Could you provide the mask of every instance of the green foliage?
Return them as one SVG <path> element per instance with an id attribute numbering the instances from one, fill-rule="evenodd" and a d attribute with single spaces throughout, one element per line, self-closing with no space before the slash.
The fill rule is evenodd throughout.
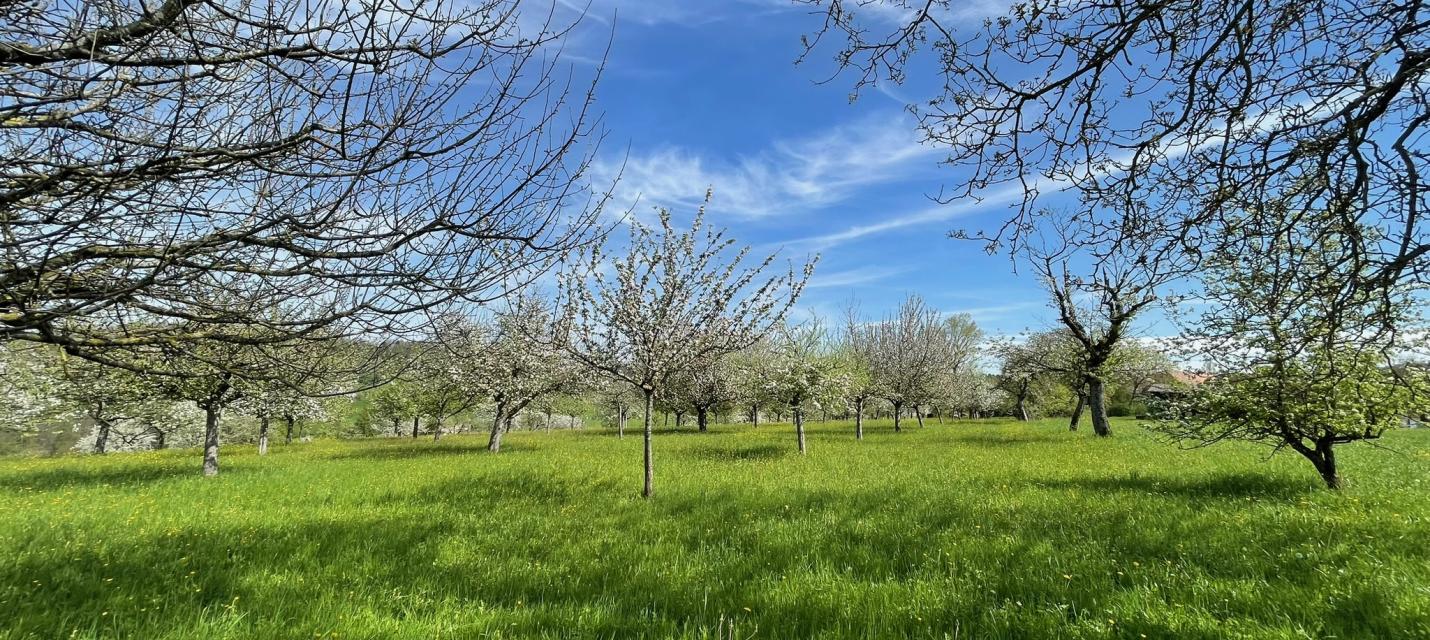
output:
<path id="1" fill-rule="evenodd" d="M 1383 356 L 1368 352 L 1345 349 L 1334 351 L 1315 350 L 1302 357 L 1278 359 L 1275 365 L 1263 365 L 1250 371 L 1224 375 L 1198 388 L 1186 400 L 1172 406 L 1172 415 L 1158 424 L 1159 429 L 1181 439 L 1207 443 L 1233 439 L 1268 443 L 1290 448 L 1316 461 L 1309 453 L 1335 444 L 1378 438 L 1407 419 L 1430 415 L 1430 380 L 1423 371 L 1413 368 L 1397 370 L 1386 367 Z"/>
<path id="2" fill-rule="evenodd" d="M 1364 447 L 1345 452 L 1359 479 L 1342 494 L 1320 491 L 1309 467 L 1244 444 L 1180 452 L 1123 423 L 1117 448 L 1065 431 L 1061 419 L 1038 423 L 958 422 L 894 435 L 888 422 L 871 422 L 860 444 L 847 423 L 811 424 L 815 454 L 800 458 L 784 430 L 716 425 L 708 435 L 673 435 L 661 441 L 660 495 L 651 502 L 637 498 L 640 439 L 619 440 L 600 430 L 510 433 L 507 453 L 487 455 L 484 437 L 456 435 L 437 443 L 396 439 L 281 445 L 261 460 L 247 448 L 229 447 L 222 477 L 198 478 L 196 452 L 182 451 L 0 461 L 0 620 L 0 638 L 560 638 L 1140 638 L 1409 638 L 1430 636 L 1430 551 L 1430 432 L 1406 429 L 1386 434 L 1393 451 Z"/>

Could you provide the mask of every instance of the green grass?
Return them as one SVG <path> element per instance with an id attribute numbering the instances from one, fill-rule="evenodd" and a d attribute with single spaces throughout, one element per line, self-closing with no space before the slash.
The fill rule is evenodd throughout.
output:
<path id="1" fill-rule="evenodd" d="M 196 451 L 0 461 L 0 638 L 527 638 L 532 637 L 689 638 L 1101 638 L 1105 637 L 1406 638 L 1430 636 L 1430 431 L 1394 433 L 1382 448 L 1347 446 L 1341 458 L 1351 486 L 1339 494 L 1326 491 L 1305 461 L 1242 445 L 1183 452 L 1121 422 L 1112 441 L 1067 432 L 1052 423 L 952 423 L 892 434 L 882 422 L 856 443 L 847 424 L 812 424 L 811 454 L 800 458 L 788 426 L 718 427 L 711 434 L 659 433 L 656 440 L 657 496 L 640 500 L 640 438 L 617 439 L 603 431 L 511 434 L 501 455 L 486 454 L 480 437 L 296 444 L 259 459 L 247 445 L 227 448 L 220 478 L 200 479 Z"/>

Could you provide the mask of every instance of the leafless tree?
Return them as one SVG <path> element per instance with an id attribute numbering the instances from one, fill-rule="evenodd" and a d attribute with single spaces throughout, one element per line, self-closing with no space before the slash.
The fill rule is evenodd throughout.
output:
<path id="1" fill-rule="evenodd" d="M 949 149 L 949 162 L 970 174 L 947 198 L 978 194 L 999 186 L 1021 191 L 1021 207 L 989 241 L 1018 243 L 1040 218 L 1044 192 L 1070 188 L 1082 199 L 1078 214 L 1088 221 L 1110 214 L 1111 222 L 1084 225 L 1083 246 L 1115 246 L 1128 237 L 1156 237 L 1155 254 L 1183 253 L 1193 259 L 1243 253 L 1261 242 L 1244 233 L 1243 214 L 1271 201 L 1281 203 L 1288 215 L 1266 219 L 1269 233 L 1314 225 L 1322 231 L 1364 230 L 1339 239 L 1347 259 L 1358 265 L 1340 296 L 1315 303 L 1359 308 L 1368 293 L 1379 298 L 1382 330 L 1392 329 L 1395 281 L 1425 282 L 1430 242 L 1421 214 L 1426 207 L 1426 133 L 1430 120 L 1430 25 L 1423 0 L 1328 1 L 1148 0 L 1105 2 L 1022 0 L 984 21 L 955 18 L 966 6 L 954 0 L 879 0 L 882 16 L 902 7 L 906 20 L 887 31 L 860 16 L 871 0 L 802 0 L 828 11 L 823 27 L 806 39 L 808 56 L 833 43 L 836 66 L 853 74 L 856 86 L 903 81 L 910 62 L 927 50 L 940 81 L 938 94 L 914 108 L 926 140 Z M 1317 278 L 1345 277 L 1346 271 L 1328 266 Z"/>
<path id="2" fill-rule="evenodd" d="M 776 259 L 773 254 L 756 263 L 747 262 L 748 248 L 732 250 L 736 241 L 705 225 L 703 205 L 686 231 L 675 228 L 669 212 L 661 209 L 656 228 L 632 220 L 627 253 L 608 262 L 600 248 L 585 251 L 581 261 L 585 269 L 573 270 L 563 282 L 564 317 L 570 353 L 589 367 L 636 387 L 644 397 L 643 457 L 644 461 L 643 497 L 653 496 L 652 417 L 654 398 L 664 390 L 672 375 L 701 362 L 746 348 L 781 324 L 802 291 L 815 265 L 812 260 L 802 267 L 765 275 Z"/>
<path id="3" fill-rule="evenodd" d="M 1062 220 L 1062 224 L 1041 231 L 1022 245 L 1019 252 L 1046 289 L 1065 335 L 1075 345 L 1063 370 L 1077 378 L 1073 386 L 1079 398 L 1070 428 L 1075 429 L 1085 397 L 1096 435 L 1102 437 L 1111 436 L 1111 430 L 1105 407 L 1105 388 L 1117 355 L 1123 350 L 1136 317 L 1161 300 L 1158 292 L 1189 272 L 1180 254 L 1156 252 L 1156 241 L 1147 236 L 1126 237 L 1114 245 L 1088 249 L 1074 236 L 1088 228 L 1074 220 Z"/>
<path id="4" fill-rule="evenodd" d="M 420 312 L 449 303 L 490 301 L 542 272 L 586 239 L 604 198 L 583 186 L 594 125 L 588 113 L 597 76 L 569 71 L 556 56 L 567 27 L 519 13 L 516 0 L 393 2 L 198 0 L 98 0 L 86 3 L 0 3 L 0 339 L 52 343 L 85 358 L 150 373 L 172 358 L 154 356 L 205 343 L 268 344 L 346 336 L 396 336 L 425 329 Z"/>

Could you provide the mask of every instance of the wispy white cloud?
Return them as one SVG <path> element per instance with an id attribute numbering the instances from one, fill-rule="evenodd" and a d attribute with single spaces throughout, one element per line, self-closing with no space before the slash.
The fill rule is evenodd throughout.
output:
<path id="1" fill-rule="evenodd" d="M 910 269 L 903 267 L 890 267 L 870 266 L 850 269 L 842 271 L 823 273 L 817 271 L 808 284 L 809 288 L 819 288 L 846 287 L 877 282 L 906 272 Z"/>
<path id="2" fill-rule="evenodd" d="M 967 198 L 951 204 L 943 205 L 936 204 L 916 211 L 887 217 L 871 212 L 869 218 L 883 218 L 876 222 L 851 226 L 841 231 L 802 238 L 782 243 L 789 247 L 815 251 L 839 245 L 869 236 L 915 226 L 947 221 L 979 212 L 988 208 L 1011 205 L 1021 200 L 1024 190 L 1020 185 L 1012 184 L 974 198 Z"/>
<path id="3" fill-rule="evenodd" d="M 644 205 L 689 208 L 700 204 L 708 188 L 716 192 L 712 210 L 744 218 L 759 218 L 777 214 L 796 213 L 841 202 L 867 186 L 914 178 L 920 162 L 930 174 L 936 171 L 939 150 L 919 143 L 914 126 L 902 114 L 887 114 L 877 118 L 868 118 L 801 139 L 778 141 L 760 153 L 727 161 L 710 158 L 685 148 L 667 147 L 629 156 L 622 165 L 617 158 L 602 158 L 593 168 L 598 181 L 621 172 L 622 178 L 616 194 L 618 203 L 628 204 L 638 201 Z"/>

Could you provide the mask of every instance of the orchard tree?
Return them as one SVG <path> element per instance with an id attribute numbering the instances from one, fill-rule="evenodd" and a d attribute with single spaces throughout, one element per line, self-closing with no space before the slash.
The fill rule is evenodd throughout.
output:
<path id="1" fill-rule="evenodd" d="M 673 376 L 671 388 L 675 390 L 674 396 L 684 409 L 695 414 L 699 432 L 707 432 L 710 416 L 718 415 L 732 407 L 738 398 L 739 381 L 737 380 L 738 372 L 733 366 L 729 355 L 722 355 L 705 362 L 695 363 Z"/>
<path id="2" fill-rule="evenodd" d="M 441 341 L 456 364 L 462 385 L 474 391 L 474 397 L 479 396 L 491 401 L 494 409 L 488 444 L 488 451 L 499 453 L 503 434 L 509 430 L 515 417 L 537 400 L 561 392 L 575 390 L 581 371 L 564 350 L 561 324 L 550 308 L 535 297 L 518 296 L 484 325 L 462 322 L 449 325 Z"/>
<path id="3" fill-rule="evenodd" d="M 403 424 L 410 420 L 419 420 L 415 403 L 416 389 L 410 384 L 397 379 L 381 386 L 370 396 L 373 416 L 377 419 L 387 421 L 391 426 L 394 436 L 401 436 Z M 413 436 L 415 439 L 417 430 L 414 424 Z"/>
<path id="4" fill-rule="evenodd" d="M 37 433 L 43 426 L 59 422 L 67 425 L 74 422 L 77 417 L 54 392 L 56 381 L 43 348 L 35 346 L 0 342 L 0 429 L 23 435 Z"/>
<path id="5" fill-rule="evenodd" d="M 878 381 L 874 376 L 872 362 L 876 356 L 872 330 L 860 316 L 857 307 L 851 303 L 845 310 L 845 324 L 837 349 L 837 357 L 840 361 L 839 366 L 844 376 L 846 398 L 854 415 L 856 440 L 862 440 L 864 435 L 863 420 L 866 406 L 869 401 L 878 397 L 879 390 Z"/>
<path id="6" fill-rule="evenodd" d="M 774 357 L 773 347 L 770 337 L 766 336 L 748 347 L 737 352 L 729 358 L 736 382 L 736 391 L 741 405 L 747 409 L 752 426 L 758 428 L 762 411 L 769 408 L 773 401 L 769 395 L 769 381 L 773 375 L 772 368 Z"/>
<path id="7" fill-rule="evenodd" d="M 869 334 L 871 357 L 869 364 L 871 375 L 881 394 L 893 407 L 895 433 L 901 431 L 901 414 L 905 407 L 915 407 L 936 397 L 940 377 L 947 373 L 953 366 L 944 325 L 937 312 L 926 305 L 920 297 L 911 295 L 902 304 L 895 314 L 870 327 Z"/>
<path id="8" fill-rule="evenodd" d="M 1078 376 L 1074 388 L 1078 391 L 1079 405 L 1074 413 L 1073 429 L 1085 398 L 1096 436 L 1107 437 L 1112 435 L 1106 409 L 1106 383 L 1113 375 L 1118 354 L 1126 352 L 1134 322 L 1144 311 L 1159 301 L 1158 291 L 1187 274 L 1185 262 L 1176 255 L 1159 254 L 1148 237 L 1120 239 L 1116 245 L 1083 251 L 1075 237 L 1078 230 L 1070 225 L 1061 225 L 1043 235 L 1038 242 L 1027 242 L 1021 252 L 1047 291 L 1062 327 L 1059 335 L 1066 336 L 1073 349 L 1065 354 L 1068 359 L 1065 372 Z M 1074 263 L 1080 259 L 1087 261 L 1086 275 L 1074 275 Z"/>
<path id="9" fill-rule="evenodd" d="M 472 408 L 479 401 L 479 392 L 470 375 L 472 353 L 455 346 L 459 341 L 448 334 L 465 331 L 456 327 L 465 324 L 465 320 L 450 316 L 437 321 L 435 345 L 429 344 L 417 359 L 410 374 L 416 388 L 412 438 L 417 438 L 420 418 L 426 418 L 434 442 L 441 440 L 445 420 Z"/>
<path id="10" fill-rule="evenodd" d="M 258 347 L 333 336 L 414 335 L 425 312 L 451 302 L 496 300 L 587 241 L 605 198 L 586 189 L 594 82 L 571 81 L 555 54 L 569 27 L 532 21 L 513 0 L 403 2 L 95 0 L 68 4 L 4 3 L 0 10 L 0 251 L 0 340 L 56 344 L 75 355 L 144 372 L 205 357 L 214 342 Z M 287 311 L 273 315 L 274 300 Z"/>
<path id="11" fill-rule="evenodd" d="M 1384 431 L 1430 413 L 1430 380 L 1420 368 L 1395 366 L 1393 358 L 1424 349 L 1421 287 L 1407 282 L 1372 290 L 1358 285 L 1376 266 L 1355 259 L 1355 247 L 1346 240 L 1354 235 L 1375 235 L 1375 229 L 1358 226 L 1335 229 L 1336 213 L 1300 226 L 1294 209 L 1275 202 L 1244 214 L 1245 237 L 1259 241 L 1242 254 L 1213 257 L 1203 280 L 1204 312 L 1184 329 L 1184 344 L 1203 359 L 1217 375 L 1195 390 L 1190 401 L 1174 409 L 1173 418 L 1160 424 L 1171 435 L 1201 445 L 1227 440 L 1251 440 L 1293 450 L 1311 462 L 1330 489 L 1343 485 L 1335 455 L 1336 445 L 1378 438 Z"/>
<path id="12" fill-rule="evenodd" d="M 773 254 L 756 263 L 747 262 L 748 248 L 733 250 L 735 241 L 705 225 L 703 205 L 685 232 L 674 227 L 669 211 L 660 210 L 656 227 L 631 220 L 627 253 L 608 262 L 599 247 L 585 251 L 581 261 L 585 269 L 571 271 L 563 282 L 564 319 L 568 327 L 568 346 L 573 356 L 591 368 L 636 387 L 644 398 L 643 448 L 644 470 L 643 497 L 653 496 L 652 417 L 655 398 L 664 393 L 671 377 L 695 364 L 746 348 L 781 324 L 799 296 L 815 266 L 812 260 L 802 268 L 765 275 L 776 258 Z"/>
<path id="13" fill-rule="evenodd" d="M 1335 454 L 1336 445 L 1379 438 L 1388 430 L 1402 426 L 1407 419 L 1430 415 L 1430 375 L 1417 368 L 1394 369 L 1378 352 L 1349 349 L 1328 353 L 1317 348 L 1292 358 L 1276 357 L 1274 361 L 1246 371 L 1227 372 L 1198 387 L 1187 400 L 1174 404 L 1171 417 L 1160 422 L 1157 428 L 1179 439 L 1204 445 L 1229 440 L 1250 441 L 1292 450 L 1310 461 L 1328 488 L 1339 489 L 1344 485 Z"/>
<path id="14" fill-rule="evenodd" d="M 161 397 L 161 389 L 153 378 L 137 375 L 130 371 L 62 356 L 49 364 L 53 376 L 51 392 L 94 425 L 91 452 L 102 455 L 108 450 L 112 436 L 121 431 L 126 435 L 131 424 L 138 421 L 153 402 Z"/>
<path id="15" fill-rule="evenodd" d="M 238 410 L 259 420 L 258 455 L 266 455 L 269 449 L 270 427 L 273 420 L 280 419 L 285 423 L 285 443 L 291 444 L 295 423 L 301 420 L 319 419 L 327 413 L 318 400 L 307 396 L 295 388 L 278 381 L 269 380 L 255 383 L 241 383 L 245 391 L 235 405 Z"/>
<path id="16" fill-rule="evenodd" d="M 820 400 L 841 392 L 844 380 L 838 368 L 838 362 L 830 352 L 826 332 L 818 318 L 813 318 L 799 325 L 785 328 L 774 342 L 773 357 L 767 382 L 768 395 L 789 407 L 795 429 L 799 454 L 807 454 L 806 434 L 804 428 L 805 410 L 820 407 Z"/>

